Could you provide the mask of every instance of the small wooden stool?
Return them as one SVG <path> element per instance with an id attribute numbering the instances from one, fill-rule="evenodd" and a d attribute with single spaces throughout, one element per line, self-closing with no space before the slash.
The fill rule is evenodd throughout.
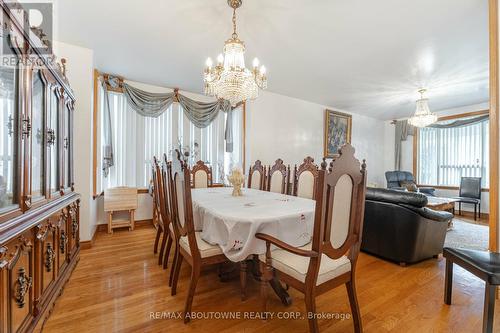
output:
<path id="1" fill-rule="evenodd" d="M 134 230 L 135 225 L 134 214 L 138 204 L 138 199 L 137 188 L 125 187 L 115 187 L 117 188 L 106 189 L 104 195 L 104 211 L 107 212 L 108 218 L 108 233 L 112 234 L 114 228 L 128 227 L 130 230 Z M 129 213 L 129 219 L 113 219 L 113 214 L 117 212 L 123 212 L 125 211 Z"/>

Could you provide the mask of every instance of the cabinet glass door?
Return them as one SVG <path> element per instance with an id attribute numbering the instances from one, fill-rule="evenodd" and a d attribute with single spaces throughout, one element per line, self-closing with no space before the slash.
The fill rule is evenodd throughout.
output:
<path id="1" fill-rule="evenodd" d="M 59 191 L 59 153 L 58 149 L 59 135 L 58 127 L 59 119 L 59 99 L 55 90 L 52 90 L 50 98 L 50 108 L 48 118 L 48 127 L 47 134 L 48 138 L 47 140 L 50 146 L 50 192 L 53 193 Z"/>
<path id="2" fill-rule="evenodd" d="M 17 141 L 18 135 L 17 131 L 18 117 L 17 102 L 18 70 L 10 67 L 0 66 L 0 161 L 0 211 L 4 211 L 14 207 L 17 203 L 16 183 L 17 163 Z"/>
<path id="3" fill-rule="evenodd" d="M 32 174 L 31 191 L 32 198 L 35 199 L 44 196 L 44 140 L 45 136 L 44 125 L 44 83 L 39 72 L 35 72 L 33 79 L 32 104 L 32 154 L 31 163 L 32 165 L 31 170 Z"/>

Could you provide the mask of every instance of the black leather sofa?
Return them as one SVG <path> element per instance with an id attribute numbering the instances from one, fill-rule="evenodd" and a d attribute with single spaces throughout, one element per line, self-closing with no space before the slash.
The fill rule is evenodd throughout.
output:
<path id="1" fill-rule="evenodd" d="M 387 171 L 385 174 L 388 189 L 399 190 L 407 190 L 402 184 L 404 182 L 416 183 L 414 177 L 412 173 L 407 171 Z M 435 196 L 435 189 L 431 187 L 418 187 L 418 191 L 426 195 Z"/>
<path id="2" fill-rule="evenodd" d="M 367 188 L 366 196 L 365 213 L 361 250 L 385 259 L 404 265 L 421 261 L 442 253 L 449 221 L 454 217 L 450 212 L 435 211 L 425 207 L 427 203 L 427 198 L 424 194 L 386 189 Z"/>

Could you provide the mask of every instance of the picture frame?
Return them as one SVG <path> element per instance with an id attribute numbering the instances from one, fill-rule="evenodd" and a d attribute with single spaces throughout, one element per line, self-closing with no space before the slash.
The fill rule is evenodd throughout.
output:
<path id="1" fill-rule="evenodd" d="M 324 156 L 327 158 L 339 157 L 338 151 L 345 143 L 351 143 L 352 123 L 352 115 L 327 109 L 325 111 L 324 140 Z"/>

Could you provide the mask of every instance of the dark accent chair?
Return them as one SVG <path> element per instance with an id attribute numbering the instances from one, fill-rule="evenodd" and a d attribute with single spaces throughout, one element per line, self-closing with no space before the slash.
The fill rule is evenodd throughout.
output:
<path id="1" fill-rule="evenodd" d="M 483 333 L 489 333 L 493 332 L 493 327 L 495 300 L 495 296 L 496 286 L 500 285 L 500 254 L 485 251 L 451 248 L 444 248 L 443 255 L 446 259 L 445 284 L 444 303 L 451 306 L 453 271 L 453 264 L 455 263 L 484 281 L 485 281 L 485 293 L 483 315 Z"/>
<path id="2" fill-rule="evenodd" d="M 400 264 L 403 266 L 410 263 L 415 263 L 438 255 L 442 252 L 449 221 L 454 217 L 451 213 L 440 211 L 435 211 L 425 207 L 428 201 L 426 196 L 420 193 L 406 192 L 385 189 L 367 188 L 366 198 L 363 235 L 361 249 L 366 252 Z"/>
<path id="3" fill-rule="evenodd" d="M 412 173 L 407 171 L 386 171 L 385 175 L 387 182 L 387 188 L 397 190 L 407 190 L 402 184 L 404 182 L 411 182 L 415 183 L 415 179 Z M 418 191 L 426 195 L 435 196 L 435 189 L 431 187 L 418 187 Z"/>
<path id="4" fill-rule="evenodd" d="M 476 216 L 478 211 L 477 208 L 479 205 L 479 219 L 481 216 L 481 177 L 462 177 L 461 180 L 459 192 L 459 197 L 457 197 L 459 205 L 459 215 L 461 215 L 461 207 L 462 203 L 473 204 L 474 206 L 474 220 L 476 220 Z"/>

